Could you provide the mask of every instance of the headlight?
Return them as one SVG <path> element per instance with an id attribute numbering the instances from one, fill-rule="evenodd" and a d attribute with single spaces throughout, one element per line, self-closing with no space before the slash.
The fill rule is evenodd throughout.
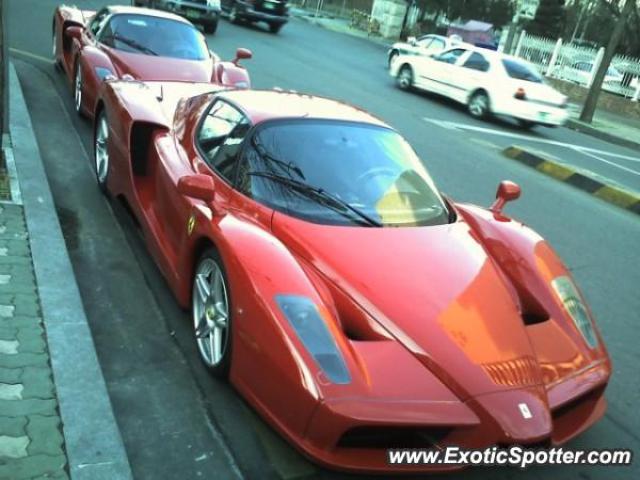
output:
<path id="1" fill-rule="evenodd" d="M 275 299 L 279 307 L 295 331 L 298 337 L 304 346 L 309 352 L 330 381 L 336 384 L 350 384 L 350 376 L 343 358 L 326 324 L 315 305 L 309 298 L 295 295 L 277 295 Z"/>
<path id="2" fill-rule="evenodd" d="M 114 78 L 116 78 L 112 71 L 110 69 L 102 67 L 95 67 L 95 72 L 100 81 L 102 81 L 106 79 L 106 78 L 110 76 Z"/>
<path id="3" fill-rule="evenodd" d="M 598 341 L 593 324 L 582 299 L 571 279 L 566 276 L 561 276 L 554 279 L 551 284 L 556 294 L 561 301 L 566 311 L 574 321 L 574 323 L 582 335 L 589 347 L 594 348 L 598 345 Z"/>
<path id="4" fill-rule="evenodd" d="M 221 2 L 220 4 L 220 0 L 207 0 L 207 5 L 210 7 L 216 8 L 220 8 Z"/>

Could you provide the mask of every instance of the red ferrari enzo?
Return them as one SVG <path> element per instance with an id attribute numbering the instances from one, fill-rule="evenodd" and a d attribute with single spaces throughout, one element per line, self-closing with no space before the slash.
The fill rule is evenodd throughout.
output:
<path id="1" fill-rule="evenodd" d="M 96 96 L 99 86 L 105 78 L 128 78 L 140 80 L 158 80 L 192 82 L 207 82 L 237 88 L 249 88 L 250 82 L 248 72 L 238 64 L 240 59 L 251 58 L 251 51 L 238 48 L 234 62 L 222 62 L 217 55 L 208 49 L 204 36 L 189 22 L 180 16 L 151 9 L 122 6 L 109 6 L 95 12 L 62 5 L 56 9 L 53 21 L 53 54 L 56 64 L 64 71 L 73 90 L 77 113 L 91 115 L 94 111 Z"/>
<path id="2" fill-rule="evenodd" d="M 589 427 L 605 413 L 605 391 L 612 365 L 589 308 L 566 267 L 543 238 L 502 213 L 503 204 L 520 196 L 517 184 L 501 182 L 495 203 L 488 209 L 452 201 L 440 193 L 416 153 L 396 131 L 362 110 L 332 100 L 288 92 L 235 90 L 171 83 L 156 84 L 131 81 L 105 81 L 97 106 L 95 128 L 96 177 L 100 187 L 127 204 L 139 224 L 150 251 L 182 306 L 191 308 L 194 334 L 203 361 L 214 374 L 226 377 L 258 412 L 299 450 L 324 466 L 360 472 L 416 471 L 452 468 L 445 466 L 400 466 L 387 463 L 387 448 L 480 447 L 517 444 L 541 446 L 562 444 Z"/>

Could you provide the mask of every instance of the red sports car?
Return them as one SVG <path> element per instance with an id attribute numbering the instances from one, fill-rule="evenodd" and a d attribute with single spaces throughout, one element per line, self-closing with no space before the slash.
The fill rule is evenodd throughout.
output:
<path id="1" fill-rule="evenodd" d="M 386 448 L 439 448 L 449 445 L 468 447 L 517 444 L 558 445 L 574 437 L 602 417 L 606 407 L 604 392 L 611 373 L 611 362 L 586 302 L 563 263 L 541 236 L 501 213 L 505 202 L 518 198 L 520 190 L 513 182 L 501 182 L 495 203 L 489 209 L 457 203 L 441 194 L 412 148 L 396 131 L 362 110 L 328 99 L 288 92 L 215 89 L 207 85 L 105 81 L 97 106 L 95 129 L 95 159 L 98 184 L 128 205 L 138 222 L 149 249 L 181 305 L 191 309 L 195 340 L 203 361 L 215 375 L 225 376 L 265 419 L 303 453 L 325 466 L 352 471 L 373 472 L 432 470 L 452 467 L 389 465 Z"/>
<path id="2" fill-rule="evenodd" d="M 238 64 L 240 59 L 251 58 L 251 52 L 246 49 L 238 48 L 234 62 L 222 62 L 217 55 L 208 49 L 204 36 L 189 22 L 180 16 L 156 10 L 124 6 L 108 6 L 96 12 L 63 5 L 56 9 L 53 21 L 53 55 L 56 63 L 64 71 L 73 90 L 76 110 L 81 114 L 91 115 L 95 109 L 96 94 L 100 85 L 105 78 L 131 78 L 139 80 L 158 80 L 192 82 L 207 82 L 235 88 L 250 88 L 250 82 L 248 72 Z"/>

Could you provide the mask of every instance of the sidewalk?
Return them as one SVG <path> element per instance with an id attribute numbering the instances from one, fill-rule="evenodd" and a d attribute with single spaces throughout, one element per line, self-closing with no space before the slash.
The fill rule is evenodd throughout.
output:
<path id="1" fill-rule="evenodd" d="M 390 47 L 393 42 L 376 35 L 369 35 L 367 32 L 350 27 L 351 22 L 349 19 L 334 17 L 321 12 L 317 18 L 314 12 L 298 8 L 291 8 L 291 14 L 296 17 L 311 24 L 317 25 L 332 31 L 364 39 L 376 44 L 385 49 Z"/>
<path id="2" fill-rule="evenodd" d="M 10 135 L 2 141 L 5 179 L 0 206 L 0 479 L 18 480 L 40 478 L 83 480 L 130 480 L 132 475 L 104 382 L 82 304 L 29 116 L 15 69 L 9 65 Z M 8 172 L 9 188 L 5 187 Z"/>
<path id="3" fill-rule="evenodd" d="M 0 478 L 23 479 L 44 476 L 54 479 L 68 478 L 66 470 L 67 461 L 62 433 L 56 393 L 54 385 L 31 257 L 27 230 L 22 206 L 3 203 L 0 207 Z"/>

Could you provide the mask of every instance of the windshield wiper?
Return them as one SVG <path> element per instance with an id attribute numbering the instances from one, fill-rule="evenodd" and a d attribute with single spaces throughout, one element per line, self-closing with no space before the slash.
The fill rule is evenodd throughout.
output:
<path id="1" fill-rule="evenodd" d="M 110 39 L 118 41 L 134 49 L 154 56 L 158 56 L 158 53 L 148 47 L 145 46 L 132 39 L 116 34 L 106 35 L 102 40 Z"/>
<path id="2" fill-rule="evenodd" d="M 256 136 L 251 137 L 251 143 L 260 157 L 264 160 L 274 164 L 279 167 L 285 170 L 286 173 L 292 171 L 302 179 L 307 180 L 303 173 L 301 169 L 291 162 L 287 162 L 275 157 L 266 151 L 265 147 L 257 140 Z"/>
<path id="3" fill-rule="evenodd" d="M 310 198 L 314 199 L 320 203 L 336 210 L 342 211 L 347 210 L 353 213 L 362 219 L 368 226 L 375 227 L 383 227 L 382 223 L 376 220 L 352 205 L 345 201 L 321 188 L 318 188 L 301 181 L 284 176 L 268 172 L 252 171 L 254 172 L 247 172 L 247 175 L 269 179 L 287 186 L 296 191 Z"/>

